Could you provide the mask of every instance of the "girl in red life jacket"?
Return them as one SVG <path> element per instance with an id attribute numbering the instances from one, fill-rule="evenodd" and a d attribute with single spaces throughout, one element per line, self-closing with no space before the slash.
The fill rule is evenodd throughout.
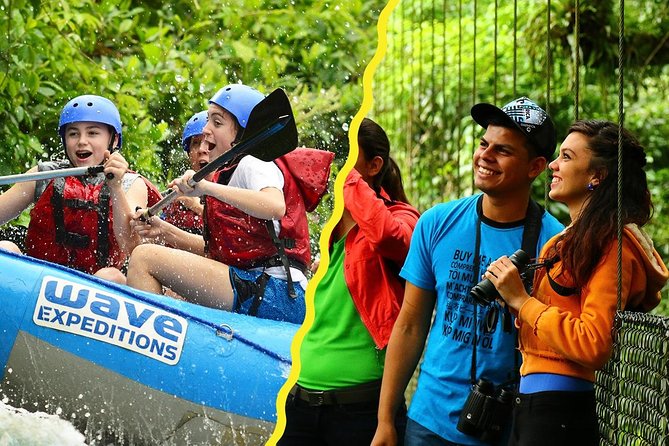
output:
<path id="1" fill-rule="evenodd" d="M 149 182 L 137 181 L 141 176 L 128 172 L 128 164 L 119 151 L 122 141 L 122 127 L 119 112 L 112 102 L 100 96 L 85 95 L 74 98 L 65 105 L 60 117 L 59 132 L 69 162 L 46 162 L 32 168 L 29 173 L 66 167 L 104 166 L 104 172 L 95 176 L 69 177 L 45 181 L 18 183 L 0 196 L 0 225 L 14 218 L 34 202 L 26 242 L 26 250 L 28 255 L 61 264 L 124 284 L 125 278 L 119 269 L 126 257 L 139 242 L 139 237 L 131 232 L 129 225 L 131 210 L 138 206 L 146 207 L 149 194 Z M 1 241 L 0 247 L 20 253 L 19 248 L 11 242 Z"/>
<path id="2" fill-rule="evenodd" d="M 182 195 L 164 209 L 160 219 L 153 219 L 151 225 L 147 225 L 141 220 L 132 220 L 130 224 L 137 232 L 141 231 L 143 241 L 175 247 L 179 244 L 173 240 L 184 237 L 183 232 L 191 233 L 199 235 L 203 234 L 204 207 L 199 197 L 191 197 Z M 209 145 L 201 144 L 203 139 L 202 133 L 207 121 L 207 109 L 193 115 L 185 124 L 182 136 L 182 146 L 189 159 L 191 169 L 196 172 L 209 163 L 210 159 Z"/>
<path id="3" fill-rule="evenodd" d="M 276 163 L 262 161 L 247 154 L 232 168 L 215 172 L 213 180 L 202 180 L 192 187 L 187 184 L 194 172 L 189 171 L 171 184 L 178 193 L 187 196 L 205 196 L 205 237 L 189 234 L 168 242 L 181 250 L 155 245 L 141 245 L 132 253 L 128 271 L 128 285 L 159 294 L 164 286 L 195 303 L 270 319 L 301 323 L 305 314 L 304 291 L 307 281 L 304 270 L 310 259 L 306 212 L 290 203 L 289 194 L 284 199 L 284 190 L 289 189 L 293 181 L 290 175 L 284 175 Z M 234 84 L 222 88 L 209 100 L 208 121 L 203 130 L 204 145 L 209 148 L 212 160 L 231 149 L 247 126 L 250 112 L 264 97 L 259 91 L 244 85 Z M 290 283 L 294 288 L 294 296 L 289 296 L 289 275 L 278 260 L 277 250 L 266 222 L 270 222 L 276 235 L 282 239 L 289 237 L 294 244 L 286 249 L 290 267 Z M 135 228 L 140 236 L 152 229 L 136 221 Z M 135 213 L 138 218 L 143 211 Z"/>

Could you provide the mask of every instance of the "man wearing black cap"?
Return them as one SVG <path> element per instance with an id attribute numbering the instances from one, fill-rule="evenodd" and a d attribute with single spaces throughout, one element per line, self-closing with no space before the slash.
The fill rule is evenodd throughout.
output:
<path id="1" fill-rule="evenodd" d="M 473 157 L 474 182 L 481 194 L 437 205 L 423 214 L 414 232 L 408 257 L 400 275 L 406 280 L 404 303 L 388 344 L 378 416 L 379 422 L 373 445 L 394 445 L 396 440 L 393 424 L 394 414 L 403 400 L 403 394 L 427 342 L 416 391 L 411 402 L 404 445 L 479 445 L 505 441 L 500 433 L 507 428 L 506 406 L 493 400 L 507 401 L 509 393 L 499 396 L 501 389 L 511 390 L 515 384 L 520 360 L 516 353 L 516 334 L 510 313 L 491 296 L 486 303 L 475 300 L 470 292 L 490 263 L 502 255 L 510 255 L 522 247 L 534 258 L 544 243 L 564 228 L 559 222 L 530 199 L 531 184 L 552 158 L 556 145 L 556 132 L 553 122 L 543 109 L 525 96 L 500 108 L 484 103 L 474 105 L 471 110 L 472 118 L 486 130 Z"/>

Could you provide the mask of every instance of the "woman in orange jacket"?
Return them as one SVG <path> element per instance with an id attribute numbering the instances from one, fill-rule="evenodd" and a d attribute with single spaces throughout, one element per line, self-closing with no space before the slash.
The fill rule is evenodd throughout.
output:
<path id="1" fill-rule="evenodd" d="M 287 425 L 279 445 L 319 444 L 324 445 L 369 445 L 376 429 L 376 417 L 386 346 L 403 298 L 404 285 L 398 274 L 407 254 L 412 233 L 419 216 L 418 211 L 407 203 L 398 167 L 389 155 L 390 145 L 384 130 L 371 119 L 363 119 L 358 135 L 359 155 L 355 166 L 344 183 L 344 212 L 333 232 L 330 242 L 330 259 L 327 271 L 315 290 L 315 318 L 301 345 L 300 355 L 301 363 L 300 375 L 288 398 L 286 409 Z M 403 431 L 404 413 L 398 416 L 398 430 Z"/>
<path id="2" fill-rule="evenodd" d="M 518 313 L 519 343 L 523 358 L 519 394 L 515 401 L 510 445 L 599 445 L 599 438 L 593 385 L 596 370 L 602 367 L 611 354 L 613 321 L 617 305 L 617 239 L 618 125 L 604 121 L 577 121 L 570 128 L 557 157 L 548 167 L 553 171 L 550 198 L 567 205 L 571 219 L 570 225 L 542 248 L 542 264 L 535 277 L 532 297 L 526 293 L 516 267 L 506 256 L 492 263 L 484 275 L 493 283 L 506 303 Z M 649 311 L 660 302 L 659 292 L 669 277 L 669 272 L 647 236 L 640 228 L 651 218 L 652 206 L 644 169 L 646 162 L 644 149 L 633 135 L 623 129 L 622 206 L 620 210 L 624 229 L 622 239 L 622 308 L 634 311 Z"/>

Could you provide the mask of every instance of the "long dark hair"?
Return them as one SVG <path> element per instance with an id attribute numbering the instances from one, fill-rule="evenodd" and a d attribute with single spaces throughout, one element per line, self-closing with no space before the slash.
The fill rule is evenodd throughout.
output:
<path id="1" fill-rule="evenodd" d="M 380 125 L 368 118 L 364 118 L 360 126 L 358 134 L 358 144 L 365 159 L 370 160 L 379 155 L 383 161 L 383 166 L 380 171 L 374 179 L 372 186 L 378 194 L 381 188 L 387 193 L 391 200 L 409 203 L 404 190 L 400 170 L 397 164 L 390 156 L 390 144 L 386 133 Z"/>
<path id="2" fill-rule="evenodd" d="M 582 287 L 587 281 L 600 260 L 604 249 L 617 235 L 617 184 L 619 175 L 618 170 L 618 125 L 608 121 L 585 120 L 576 122 L 568 129 L 568 134 L 576 132 L 588 137 L 587 147 L 593 153 L 589 169 L 600 174 L 600 183 L 590 194 L 580 214 L 572 226 L 567 230 L 559 248 L 564 267 L 572 276 L 577 287 Z M 634 223 L 641 227 L 652 217 L 653 209 L 644 168 L 646 161 L 644 148 L 630 132 L 623 128 L 622 133 L 622 206 L 620 210 L 623 224 Z"/>

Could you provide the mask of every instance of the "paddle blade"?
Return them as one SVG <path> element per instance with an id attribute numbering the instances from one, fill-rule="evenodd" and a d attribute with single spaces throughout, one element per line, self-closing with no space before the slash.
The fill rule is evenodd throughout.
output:
<path id="1" fill-rule="evenodd" d="M 298 136 L 292 109 L 289 99 L 284 91 L 280 88 L 275 90 L 254 107 L 249 116 L 248 124 L 241 138 L 240 145 L 266 130 L 268 126 L 277 121 L 278 118 L 287 117 L 289 118 L 281 129 L 261 143 L 249 148 L 246 153 L 265 161 L 271 161 L 295 149 L 298 143 Z"/>

